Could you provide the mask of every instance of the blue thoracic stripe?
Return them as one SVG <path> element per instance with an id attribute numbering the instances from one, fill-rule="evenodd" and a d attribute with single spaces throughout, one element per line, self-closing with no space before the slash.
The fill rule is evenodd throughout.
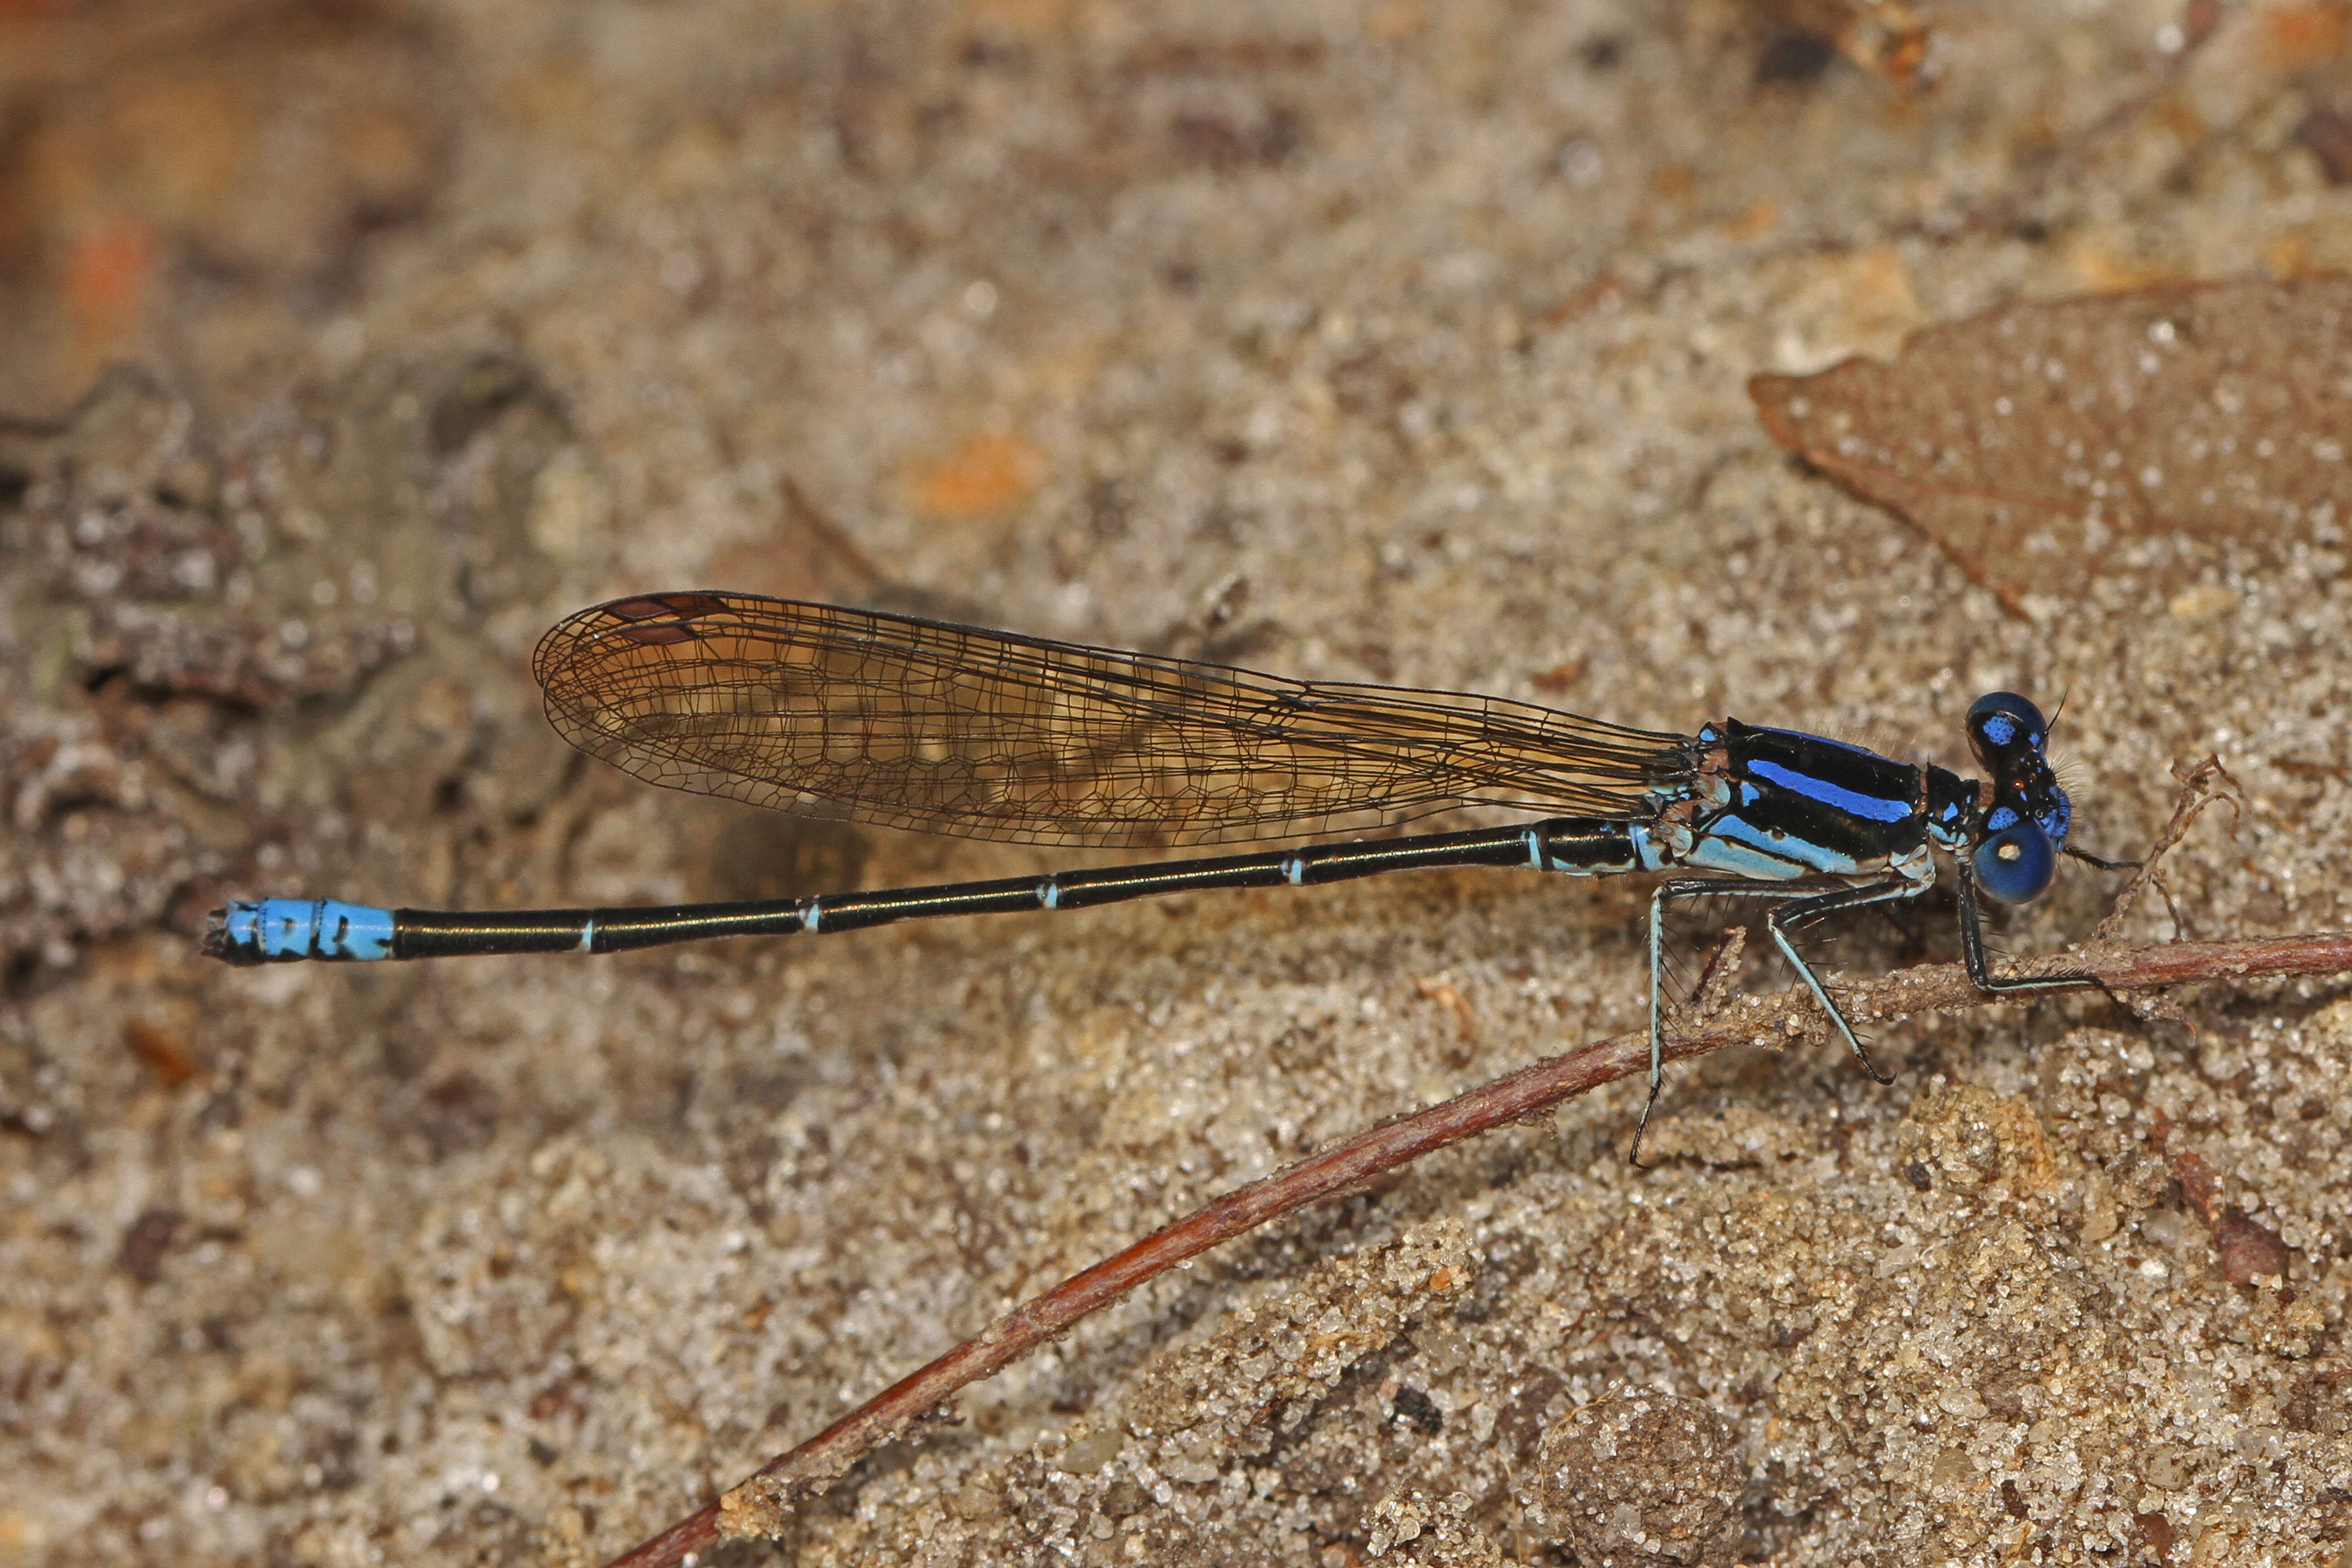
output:
<path id="1" fill-rule="evenodd" d="M 1727 815 L 1720 817 L 1676 859 L 1676 865 L 1721 872 L 1741 879 L 1760 882 L 1788 881 L 1811 875 L 1848 876 L 1858 870 L 1853 859 L 1785 835 L 1777 840 L 1766 837 L 1742 819 Z"/>
<path id="2" fill-rule="evenodd" d="M 1917 809 L 1912 801 L 1866 794 L 1839 786 L 1821 778 L 1759 757 L 1748 761 L 1747 767 L 1751 774 L 1850 815 L 1866 820 L 1887 823 L 1902 822 Z"/>

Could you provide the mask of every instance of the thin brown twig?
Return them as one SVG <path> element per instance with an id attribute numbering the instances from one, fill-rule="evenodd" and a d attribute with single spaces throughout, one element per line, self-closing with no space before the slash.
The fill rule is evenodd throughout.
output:
<path id="1" fill-rule="evenodd" d="M 2170 819 L 2125 887 L 2117 894 L 2110 910 L 2092 933 L 2093 942 L 2107 941 L 2118 934 L 2124 921 L 2147 886 L 2153 884 L 2163 898 L 2179 936 L 2193 936 L 2158 868 L 2163 858 L 2181 841 L 2195 820 L 2210 805 L 2227 804 L 2232 812 L 2231 837 L 2236 837 L 2243 802 L 2242 787 L 2215 754 L 2210 755 L 2186 771 L 2176 762 L 2170 769 L 2181 787 Z"/>
<path id="2" fill-rule="evenodd" d="M 1352 1190 L 1418 1157 L 1506 1124 L 1532 1117 L 1581 1092 L 1647 1068 L 1647 1036 L 1628 1034 L 1534 1064 L 1444 1102 L 1374 1127 L 1264 1179 L 1242 1186 L 1013 1310 L 978 1334 L 886 1390 L 810 1440 L 772 1460 L 735 1489 L 613 1561 L 608 1568 L 675 1568 L 723 1538 L 779 1534 L 800 1500 L 820 1494 L 864 1455 L 893 1438 L 958 1390 L 993 1373 L 1165 1269 L 1265 1222 Z M 2024 973 L 2092 973 L 2113 992 L 2155 990 L 2189 983 L 2352 973 L 2352 932 L 2130 948 L 2101 943 L 2021 966 Z M 1958 964 L 1909 969 L 1841 992 L 1841 1002 L 1854 1018 L 1880 1020 L 1999 1001 L 1974 987 Z M 1732 1005 L 1664 1046 L 1668 1060 L 1696 1057 L 1733 1045 L 1784 1039 L 1805 1032 L 1820 1018 L 1807 995 L 1795 990 Z"/>

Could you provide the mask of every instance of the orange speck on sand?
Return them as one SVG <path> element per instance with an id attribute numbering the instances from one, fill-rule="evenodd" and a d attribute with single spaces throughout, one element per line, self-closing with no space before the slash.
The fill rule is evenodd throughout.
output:
<path id="1" fill-rule="evenodd" d="M 126 1027 L 126 1042 L 131 1051 L 168 1087 L 175 1087 L 187 1081 L 198 1070 L 195 1061 L 177 1037 L 170 1032 L 142 1021 L 133 1020 Z"/>
<path id="2" fill-rule="evenodd" d="M 65 300 L 86 337 L 115 339 L 133 321 L 144 300 L 155 249 L 152 233 L 144 223 L 132 216 L 115 217 L 85 236 L 68 254 L 61 283 Z"/>
<path id="3" fill-rule="evenodd" d="M 1591 310 L 1606 300 L 1622 297 L 1623 288 L 1612 274 L 1604 273 L 1576 291 L 1539 319 L 1538 324 L 1543 330 L 1553 330 L 1579 319 Z"/>
<path id="4" fill-rule="evenodd" d="M 1724 237 L 1736 243 L 1761 238 L 1771 233 L 1778 221 L 1778 203 L 1769 197 L 1759 200 L 1739 215 L 1723 225 L 1721 231 Z"/>
<path id="5" fill-rule="evenodd" d="M 1004 510 L 1025 497 L 1043 478 L 1046 457 L 1035 444 L 1014 435 L 983 434 L 968 438 L 942 461 L 919 472 L 916 488 L 917 500 L 923 511 L 941 520 L 959 521 L 984 517 Z"/>
<path id="6" fill-rule="evenodd" d="M 2264 253 L 2264 268 L 2274 278 L 2282 279 L 2296 279 L 2314 272 L 2308 241 L 2305 236 L 2291 234 L 2278 237 L 2266 247 Z"/>
<path id="7" fill-rule="evenodd" d="M 1454 1016 L 1462 1039 L 1475 1039 L 1477 1033 L 1477 1023 L 1475 1012 L 1466 999 L 1450 984 L 1439 979 L 1425 978 L 1415 981 L 1419 995 L 1437 1003 Z"/>
<path id="8" fill-rule="evenodd" d="M 2287 73 L 2332 59 L 2343 52 L 2352 35 L 2352 9 L 2339 0 L 2321 0 L 2317 3 L 2282 5 L 2269 10 L 2263 17 L 2263 40 L 2268 53 L 2278 69 Z"/>

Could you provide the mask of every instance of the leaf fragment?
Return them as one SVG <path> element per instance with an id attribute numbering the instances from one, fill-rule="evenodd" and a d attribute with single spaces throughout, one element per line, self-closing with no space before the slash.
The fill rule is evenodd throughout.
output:
<path id="1" fill-rule="evenodd" d="M 2121 576 L 2150 595 L 2166 595 L 2217 568 L 2223 547 L 2242 544 L 2274 559 L 2300 542 L 2337 549 L 2352 515 L 2352 277 L 2155 288 L 2055 301 L 2020 303 L 1914 333 L 1892 363 L 1854 357 L 1811 376 L 1757 374 L 1748 386 L 1771 437 L 1863 496 L 1905 514 L 2015 615 L 2079 601 L 2095 581 Z"/>

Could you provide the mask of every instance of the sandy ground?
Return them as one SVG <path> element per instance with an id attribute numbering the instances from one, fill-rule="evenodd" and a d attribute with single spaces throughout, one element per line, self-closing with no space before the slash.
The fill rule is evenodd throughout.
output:
<path id="1" fill-rule="evenodd" d="M 1452 874 L 626 957 L 231 973 L 194 952 L 208 905 L 264 891 L 449 907 L 709 899 L 1013 874 L 1073 858 L 824 825 L 649 789 L 568 753 L 539 716 L 528 651 L 562 613 L 619 592 L 710 585 L 892 605 L 1315 676 L 1481 689 L 1677 731 L 1729 712 L 1965 764 L 1958 715 L 1985 689 L 2060 697 L 2082 843 L 2128 856 L 2164 821 L 2174 764 L 2219 752 L 2248 796 L 2181 846 L 2172 882 L 2199 936 L 2344 927 L 2352 599 L 2340 551 L 2307 549 L 2171 597 L 2109 594 L 2021 619 L 1911 526 L 1804 472 L 1762 436 L 1743 389 L 2013 299 L 2352 265 L 2346 14 L 2335 5 L 2012 4 L 1937 9 L 1920 82 L 1825 47 L 1841 6 L 1630 4 L 625 3 L 187 4 L 0 10 L 0 755 L 8 788 L 0 1019 L 0 1563 L 586 1563 L 628 1545 L 1053 1279 L 1321 1142 L 1638 1020 L 1640 887 Z M 724 1561 L 872 1564 L 1689 1562 L 1669 1533 L 1711 1521 L 1707 1563 L 2340 1563 L 2351 1541 L 2352 1000 L 2331 982 L 2202 991 L 2168 1022 L 2072 999 L 1887 1027 L 1882 1089 L 1822 1040 L 1720 1056 L 1672 1083 L 1646 1174 L 1622 1162 L 1638 1093 L 1624 1085 L 1226 1248 L 1107 1312 L 857 1470 L 781 1544 L 727 1547 Z M 1854 970 L 1952 957 L 1948 899 L 1895 922 L 1852 921 L 1822 956 Z M 2088 932 L 2113 883 L 2075 865 L 2002 935 L 2027 952 Z M 2283 1245 L 2285 1275 L 2232 1283 L 2231 1236 Z"/>

